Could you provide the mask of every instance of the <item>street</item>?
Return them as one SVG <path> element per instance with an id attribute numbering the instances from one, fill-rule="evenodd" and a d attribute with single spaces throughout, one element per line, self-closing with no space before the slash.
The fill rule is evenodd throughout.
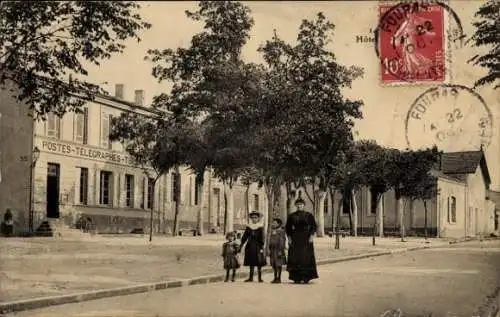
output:
<path id="1" fill-rule="evenodd" d="M 404 316 L 426 316 L 431 313 L 433 317 L 442 316 L 456 316 L 471 317 L 488 296 L 500 285 L 500 240 L 492 241 L 472 242 L 445 247 L 328 265 L 318 267 L 320 278 L 309 285 L 270 284 L 271 275 L 264 275 L 265 283 L 219 283 L 179 288 L 134 295 L 110 298 L 74 304 L 70 304 L 11 314 L 9 316 L 27 317 L 32 316 L 159 316 L 358 316 L 380 316 L 382 312 L 391 309 L 400 309 Z M 288 274 L 283 273 L 284 281 Z"/>

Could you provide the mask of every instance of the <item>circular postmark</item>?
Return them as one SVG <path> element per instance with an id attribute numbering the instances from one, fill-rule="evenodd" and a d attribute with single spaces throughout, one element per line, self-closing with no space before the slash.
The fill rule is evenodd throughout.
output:
<path id="1" fill-rule="evenodd" d="M 449 58 L 445 53 L 450 50 L 450 43 L 455 43 L 455 46 L 461 46 L 464 38 L 462 26 L 457 14 L 446 4 L 440 1 L 405 1 L 395 5 L 383 4 L 379 6 L 380 19 L 379 24 L 375 30 L 375 49 L 381 65 L 381 79 L 383 83 L 400 82 L 441 82 L 445 80 L 446 62 Z M 450 24 L 445 25 L 445 12 Z M 448 47 L 446 47 L 446 37 L 448 41 Z"/>
<path id="2" fill-rule="evenodd" d="M 427 90 L 414 101 L 407 114 L 405 121 L 406 140 L 409 147 L 419 148 L 437 145 L 440 150 L 447 151 L 457 151 L 467 149 L 476 149 L 485 148 L 490 144 L 492 136 L 493 117 L 490 110 L 482 97 L 470 88 L 459 85 L 441 85 Z"/>

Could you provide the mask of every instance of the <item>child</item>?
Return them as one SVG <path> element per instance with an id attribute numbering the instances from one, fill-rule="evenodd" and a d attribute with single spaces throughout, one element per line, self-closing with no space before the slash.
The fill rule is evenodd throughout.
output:
<path id="1" fill-rule="evenodd" d="M 286 236 L 285 231 L 282 226 L 282 220 L 278 218 L 274 218 L 272 221 L 272 229 L 269 236 L 268 246 L 267 253 L 270 258 L 270 263 L 273 269 L 274 273 L 274 280 L 270 283 L 281 283 L 281 278 L 282 266 L 286 264 L 285 247 L 286 249 Z"/>
<path id="2" fill-rule="evenodd" d="M 235 240 L 235 232 L 229 232 L 226 236 L 226 241 L 223 245 L 222 258 L 223 256 L 223 265 L 226 272 L 226 277 L 224 282 L 228 282 L 229 278 L 229 274 L 232 269 L 232 277 L 231 281 L 234 282 L 235 278 L 236 271 L 240 266 L 237 258 L 237 254 L 239 251 L 239 247 Z"/>
<path id="3" fill-rule="evenodd" d="M 244 258 L 244 266 L 250 266 L 249 278 L 244 282 L 253 282 L 255 266 L 257 267 L 258 279 L 259 284 L 263 282 L 261 268 L 266 265 L 264 250 L 264 230 L 263 225 L 260 221 L 261 215 L 258 211 L 252 211 L 249 215 L 251 221 L 247 226 L 241 240 L 241 246 L 245 245 Z"/>

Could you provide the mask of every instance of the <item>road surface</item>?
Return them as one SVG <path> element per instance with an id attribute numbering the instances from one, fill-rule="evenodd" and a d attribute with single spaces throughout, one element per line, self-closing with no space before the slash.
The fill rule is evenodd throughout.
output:
<path id="1" fill-rule="evenodd" d="M 163 290 L 149 293 L 103 299 L 75 304 L 70 304 L 17 313 L 8 316 L 49 316 L 53 317 L 80 316 L 106 317 L 111 316 L 129 317 L 134 316 L 233 316 L 237 317 L 254 316 L 350 316 L 357 317 L 380 316 L 382 312 L 391 309 L 399 309 L 403 312 L 402 316 L 426 316 L 431 313 L 433 317 L 443 316 L 472 317 L 479 306 L 500 284 L 500 241 L 482 241 L 455 245 L 450 247 L 425 250 L 329 265 L 319 267 L 320 278 L 309 285 L 279 284 L 270 284 L 271 275 L 264 275 L 265 283 L 220 283 Z"/>

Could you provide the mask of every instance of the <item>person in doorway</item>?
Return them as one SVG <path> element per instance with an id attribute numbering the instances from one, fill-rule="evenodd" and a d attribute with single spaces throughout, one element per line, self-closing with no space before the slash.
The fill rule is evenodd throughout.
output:
<path id="1" fill-rule="evenodd" d="M 285 231 L 288 238 L 289 247 L 287 269 L 289 273 L 289 279 L 293 281 L 297 284 L 303 282 L 307 284 L 310 280 L 318 278 L 313 242 L 313 236 L 317 229 L 317 225 L 313 215 L 304 210 L 305 202 L 300 197 L 295 203 L 297 210 L 289 215 L 285 227 Z"/>
<path id="2" fill-rule="evenodd" d="M 286 235 L 284 230 L 282 226 L 282 220 L 279 218 L 274 218 L 272 222 L 272 227 L 269 236 L 267 253 L 270 258 L 270 263 L 273 269 L 274 273 L 274 280 L 270 283 L 281 283 L 281 278 L 282 266 L 286 264 L 286 258 L 285 254 L 286 244 Z"/>
<path id="3" fill-rule="evenodd" d="M 223 259 L 223 266 L 226 271 L 226 275 L 225 282 L 228 282 L 229 280 L 230 271 L 232 271 L 232 276 L 231 281 L 234 282 L 235 280 L 236 271 L 240 266 L 239 262 L 237 258 L 237 255 L 239 251 L 239 247 L 235 240 L 236 237 L 234 232 L 229 232 L 226 236 L 226 241 L 223 245 L 222 255 Z"/>
<path id="4" fill-rule="evenodd" d="M 247 226 L 243 234 L 241 241 L 241 246 L 245 246 L 244 259 L 243 266 L 250 266 L 250 273 L 249 278 L 244 282 L 253 282 L 254 272 L 255 267 L 257 267 L 258 273 L 258 279 L 259 283 L 263 282 L 262 278 L 261 267 L 266 265 L 264 250 L 264 229 L 263 225 L 260 221 L 261 216 L 259 212 L 255 211 L 250 213 L 250 222 Z"/>

